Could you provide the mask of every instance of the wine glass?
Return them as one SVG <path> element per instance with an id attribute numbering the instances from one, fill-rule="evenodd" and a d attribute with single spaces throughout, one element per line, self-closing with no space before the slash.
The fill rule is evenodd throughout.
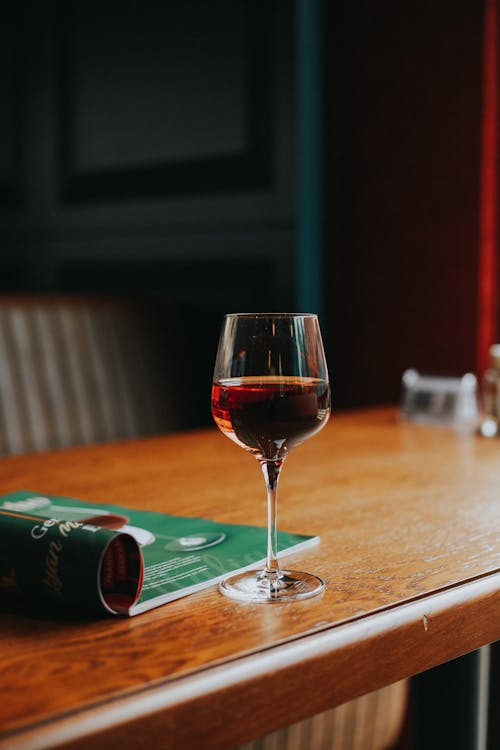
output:
<path id="1" fill-rule="evenodd" d="M 324 582 L 316 576 L 308 573 L 280 569 L 277 551 L 277 496 L 278 482 L 283 463 L 291 450 L 316 433 L 326 424 L 330 413 L 330 388 L 318 317 L 312 314 L 270 313 L 240 313 L 226 315 L 222 326 L 216 360 L 212 393 L 212 414 L 220 430 L 236 443 L 254 455 L 261 465 L 267 489 L 268 521 L 267 559 L 263 570 L 238 573 L 224 580 L 219 587 L 223 594 L 238 600 L 271 602 L 306 598 L 320 593 L 324 588 Z"/>

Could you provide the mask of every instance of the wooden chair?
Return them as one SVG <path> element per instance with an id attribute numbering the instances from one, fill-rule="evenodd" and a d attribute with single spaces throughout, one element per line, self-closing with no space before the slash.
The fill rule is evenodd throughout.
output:
<path id="1" fill-rule="evenodd" d="M 237 750 L 388 750 L 394 746 L 401 734 L 407 711 L 408 697 L 408 681 L 404 680 L 393 684 L 297 723 L 240 746 Z"/>
<path id="2" fill-rule="evenodd" d="M 176 412 L 174 400 L 166 397 L 178 374 L 167 360 L 152 319 L 146 312 L 131 304 L 87 297 L 33 296 L 0 297 L 0 455 L 40 451 L 82 444 L 116 440 L 169 431 L 183 425 Z M 400 732 L 406 711 L 408 686 L 405 680 L 244 745 L 239 750 L 382 750 L 391 746 Z M 171 330 L 167 342 L 172 345 Z"/>
<path id="3" fill-rule="evenodd" d="M 167 404 L 168 363 L 165 354 L 155 342 L 151 322 L 144 311 L 126 303 L 83 297 L 69 298 L 54 296 L 17 296 L 0 298 L 0 455 L 13 454 L 128 438 L 168 431 L 180 426 L 173 399 Z"/>

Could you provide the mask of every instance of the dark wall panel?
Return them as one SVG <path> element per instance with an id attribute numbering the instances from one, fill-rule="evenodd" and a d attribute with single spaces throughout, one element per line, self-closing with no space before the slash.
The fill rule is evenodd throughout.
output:
<path id="1" fill-rule="evenodd" d="M 223 156 L 245 149 L 245 56 L 247 33 L 244 8 L 241 4 L 218 0 L 216 13 L 211 5 L 190 1 L 182 3 L 165 3 L 139 2 L 130 4 L 87 2 L 73 3 L 73 14 L 67 14 L 61 32 L 65 38 L 66 66 L 71 68 L 70 94 L 73 101 L 75 160 L 76 170 L 128 167 L 149 162 L 194 159 L 210 155 Z"/>
<path id="2" fill-rule="evenodd" d="M 106 265 L 125 262 L 144 268 L 137 281 L 153 277 L 155 263 L 170 265 L 180 262 L 191 269 L 175 292 L 193 299 L 196 291 L 189 286 L 199 264 L 215 262 L 203 295 L 219 300 L 225 288 L 227 304 L 237 295 L 246 300 L 251 290 L 254 308 L 263 296 L 245 273 L 234 273 L 230 283 L 219 284 L 217 263 L 261 265 L 261 277 L 279 278 L 274 305 L 293 305 L 295 197 L 293 3 L 288 0 L 258 6 L 248 0 L 188 0 L 182 3 L 129 0 L 108 3 L 50 0 L 26 13 L 10 9 L 3 17 L 0 38 L 0 275 L 16 280 L 13 289 L 71 291 L 67 268 L 80 268 L 87 281 L 98 278 Z M 14 201 L 15 186 L 25 202 Z M 18 275 L 6 271 L 14 265 L 21 270 Z M 123 276 L 115 274 L 117 291 Z M 164 296 L 170 297 L 170 286 L 164 286 Z"/>
<path id="3" fill-rule="evenodd" d="M 271 183 L 271 141 L 272 121 L 270 91 L 272 76 L 270 52 L 272 15 L 267 8 L 256 8 L 252 3 L 227 0 L 206 4 L 190 0 L 184 3 L 164 3 L 148 0 L 144 2 L 66 3 L 61 11 L 59 27 L 61 88 L 62 200 L 76 202 L 190 193 L 269 187 Z"/>
<path id="4" fill-rule="evenodd" d="M 19 14 L 14 8 L 8 7 L 2 14 L 2 22 L 0 26 L 0 208 L 19 208 L 23 204 L 22 171 L 22 105 L 21 94 L 23 86 L 23 66 L 22 51 L 18 45 L 21 35 L 21 22 Z"/>

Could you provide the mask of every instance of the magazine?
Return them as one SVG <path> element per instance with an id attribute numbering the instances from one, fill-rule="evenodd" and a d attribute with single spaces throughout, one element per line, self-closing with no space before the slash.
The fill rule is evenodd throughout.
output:
<path id="1" fill-rule="evenodd" d="M 14 586 L 25 592 L 116 614 L 136 615 L 219 582 L 228 575 L 264 564 L 268 530 L 261 527 L 222 523 L 198 517 L 187 517 L 133 509 L 113 504 L 96 504 L 68 497 L 43 495 L 26 489 L 0 497 L 0 587 Z M 278 532 L 278 550 L 281 556 L 318 543 L 319 537 Z"/>

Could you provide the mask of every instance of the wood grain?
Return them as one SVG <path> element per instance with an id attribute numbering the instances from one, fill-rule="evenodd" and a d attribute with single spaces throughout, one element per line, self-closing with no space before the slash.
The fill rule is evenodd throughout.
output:
<path id="1" fill-rule="evenodd" d="M 498 509 L 500 480 L 500 443 L 445 429 L 399 424 L 395 411 L 382 409 L 338 415 L 319 435 L 298 449 L 284 468 L 280 493 L 280 528 L 291 531 L 321 534 L 321 546 L 287 558 L 287 565 L 317 572 L 327 581 L 326 593 L 314 600 L 269 606 L 238 604 L 210 589 L 131 619 L 88 620 L 76 614 L 39 610 L 18 598 L 3 599 L 0 610 L 0 673 L 4 696 L 0 704 L 0 748 L 52 747 L 62 743 L 84 747 L 88 732 L 97 732 L 94 747 L 135 740 L 137 744 L 166 732 L 175 747 L 227 748 L 445 661 L 500 637 L 500 514 Z M 264 524 L 265 494 L 258 464 L 214 429 L 1 460 L 0 492 L 23 488 L 186 515 L 201 515 L 227 522 Z"/>

